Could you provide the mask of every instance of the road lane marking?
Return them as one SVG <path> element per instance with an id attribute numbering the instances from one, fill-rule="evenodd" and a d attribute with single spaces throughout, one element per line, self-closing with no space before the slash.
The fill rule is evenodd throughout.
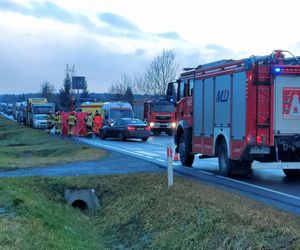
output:
<path id="1" fill-rule="evenodd" d="M 151 152 L 141 151 L 137 150 L 139 151 L 135 151 L 135 152 L 145 155 L 152 156 L 156 157 L 161 155 L 150 153 Z"/>

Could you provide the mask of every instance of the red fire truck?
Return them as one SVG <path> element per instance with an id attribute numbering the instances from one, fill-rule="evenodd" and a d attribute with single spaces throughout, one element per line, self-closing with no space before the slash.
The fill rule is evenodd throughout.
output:
<path id="1" fill-rule="evenodd" d="M 174 105 L 168 101 L 164 100 L 158 100 L 160 99 L 156 100 L 149 100 L 144 102 L 144 106 L 143 119 L 150 127 L 154 135 L 158 135 L 162 132 L 163 132 L 167 133 L 171 137 L 172 133 L 176 126 L 175 119 L 175 114 Z"/>
<path id="2" fill-rule="evenodd" d="M 224 176 L 237 175 L 249 175 L 253 163 L 257 167 L 282 169 L 287 177 L 300 177 L 300 171 L 300 62 L 299 58 L 293 56 L 289 58 L 284 57 L 287 51 L 276 50 L 267 56 L 252 56 L 246 59 L 238 60 L 224 60 L 187 69 L 182 73 L 177 81 L 169 84 L 167 92 L 167 99 L 175 103 L 177 124 L 174 140 L 176 145 L 176 150 L 179 154 L 182 165 L 187 166 L 192 166 L 195 154 L 201 153 L 200 157 L 218 157 L 220 173 Z"/>

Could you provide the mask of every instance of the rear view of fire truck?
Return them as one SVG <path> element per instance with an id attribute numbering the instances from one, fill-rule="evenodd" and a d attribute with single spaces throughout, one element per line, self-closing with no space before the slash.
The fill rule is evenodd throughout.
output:
<path id="1" fill-rule="evenodd" d="M 175 103 L 177 125 L 174 140 L 183 166 L 192 166 L 195 154 L 201 154 L 200 157 L 218 157 L 220 173 L 224 176 L 250 174 L 252 165 L 258 168 L 273 168 L 282 169 L 287 177 L 300 177 L 300 60 L 296 57 L 292 56 L 288 58 L 284 57 L 288 52 L 278 50 L 267 56 L 254 56 L 240 60 L 224 60 L 187 69 L 182 73 L 177 81 L 169 84 L 167 92 L 167 99 Z"/>

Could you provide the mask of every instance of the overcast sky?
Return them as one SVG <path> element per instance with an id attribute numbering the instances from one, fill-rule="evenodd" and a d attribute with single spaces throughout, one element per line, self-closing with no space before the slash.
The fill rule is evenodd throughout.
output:
<path id="1" fill-rule="evenodd" d="M 137 72 L 143 72 L 147 64 L 164 49 L 173 50 L 182 68 L 222 59 L 239 59 L 255 55 L 266 55 L 277 49 L 289 50 L 296 55 L 300 55 L 300 32 L 298 28 L 300 2 L 296 0 L 264 0 L 243 1 L 239 0 L 147 0 L 51 0 L 47 1 L 27 0 L 0 0 L 0 94 L 7 93 L 40 92 L 42 82 L 48 81 L 58 90 L 62 85 L 65 74 L 66 64 L 71 67 L 75 65 L 76 75 L 85 76 L 88 83 L 89 92 L 106 92 L 111 84 L 119 80 L 122 73 L 132 75 Z"/>

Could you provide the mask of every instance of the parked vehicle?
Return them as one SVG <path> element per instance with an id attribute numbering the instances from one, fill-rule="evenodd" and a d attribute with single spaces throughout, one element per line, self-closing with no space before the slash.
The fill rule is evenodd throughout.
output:
<path id="1" fill-rule="evenodd" d="M 144 121 L 150 126 L 151 130 L 154 134 L 154 135 L 158 135 L 162 132 L 164 132 L 171 136 L 176 126 L 174 105 L 168 101 L 164 100 L 149 100 L 144 103 Z"/>
<path id="2" fill-rule="evenodd" d="M 42 129 L 47 129 L 48 124 L 47 121 L 47 115 L 45 114 L 33 114 L 32 119 L 32 126 L 33 128 Z"/>
<path id="3" fill-rule="evenodd" d="M 300 93 L 300 59 L 295 57 L 285 58 L 283 51 L 277 50 L 270 55 L 258 57 L 254 56 L 240 60 L 224 60 L 195 67 L 182 72 L 178 80 L 168 85 L 167 99 L 175 103 L 177 125 L 175 135 L 176 152 L 179 152 L 181 163 L 185 166 L 192 166 L 195 154 L 200 153 L 202 158 L 217 156 L 219 164 L 220 173 L 224 176 L 239 174 L 248 175 L 251 171 L 251 164 L 254 160 L 257 167 L 282 169 L 287 177 L 300 177 L 300 105 L 299 101 Z"/>
<path id="4" fill-rule="evenodd" d="M 134 115 L 132 107 L 130 103 L 124 102 L 105 102 L 103 106 L 104 120 L 104 125 L 109 125 L 115 120 L 121 118 L 134 118 Z"/>
<path id="5" fill-rule="evenodd" d="M 8 103 L 5 110 L 5 114 L 8 115 L 13 115 L 13 103 Z"/>
<path id="6" fill-rule="evenodd" d="M 43 114 L 45 115 L 50 114 L 54 115 L 55 111 L 55 107 L 54 103 L 48 103 L 46 98 L 29 98 L 27 101 L 27 106 L 24 113 L 25 115 L 24 120 L 24 124 L 28 125 L 32 127 L 33 125 L 33 116 L 36 114 Z"/>
<path id="7" fill-rule="evenodd" d="M 127 139 L 128 138 L 138 138 L 142 140 L 143 141 L 147 141 L 147 140 L 150 136 L 150 127 L 142 121 L 140 119 L 128 118 L 119 118 L 121 119 L 116 119 L 111 125 L 103 126 L 100 130 L 100 138 L 103 140 L 107 138 L 118 138 L 118 139 L 123 141 Z"/>
<path id="8" fill-rule="evenodd" d="M 85 102 L 81 104 L 80 107 L 79 111 L 82 112 L 90 112 L 94 115 L 98 109 L 99 114 L 104 115 L 103 112 L 103 108 L 104 102 Z"/>

